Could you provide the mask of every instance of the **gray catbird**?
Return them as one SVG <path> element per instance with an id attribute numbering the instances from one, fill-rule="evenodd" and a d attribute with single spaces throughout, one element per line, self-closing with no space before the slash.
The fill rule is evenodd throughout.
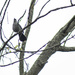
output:
<path id="1" fill-rule="evenodd" d="M 22 28 L 19 24 L 15 18 L 14 19 L 13 26 L 13 30 L 14 32 L 18 32 L 22 30 Z M 23 33 L 24 32 L 20 32 L 19 35 L 20 42 L 21 41 L 26 41 L 27 39 Z"/>

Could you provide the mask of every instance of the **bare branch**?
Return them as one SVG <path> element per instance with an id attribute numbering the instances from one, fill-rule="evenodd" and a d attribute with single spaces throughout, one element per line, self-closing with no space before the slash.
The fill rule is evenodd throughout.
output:
<path id="1" fill-rule="evenodd" d="M 75 6 L 75 3 L 73 6 L 69 5 L 70 6 L 65 6 L 53 9 L 49 11 L 45 14 L 41 16 L 38 18 L 37 19 L 47 16 L 48 14 L 54 11 L 57 11 L 58 10 L 67 8 Z"/>
<path id="2" fill-rule="evenodd" d="M 48 0 L 42 7 L 39 13 L 38 17 L 39 17 L 43 9 L 47 4 L 50 0 Z"/>
<path id="3" fill-rule="evenodd" d="M 72 0 L 70 0 L 71 5 L 73 6 Z"/>
<path id="4" fill-rule="evenodd" d="M 3 17 L 1 23 L 1 27 L 6 13 L 6 11 L 7 9 L 11 0 L 9 0 L 6 7 L 4 11 Z"/>
<path id="5" fill-rule="evenodd" d="M 4 8 L 8 0 L 6 0 L 4 3 L 4 4 L 0 12 L 0 16 L 1 15 Z"/>
<path id="6" fill-rule="evenodd" d="M 40 52 L 50 50 L 48 49 L 53 49 L 55 46 L 55 51 L 63 51 L 59 49 L 61 49 L 61 47 L 65 47 L 66 46 L 61 46 L 63 43 L 68 41 L 69 40 L 70 40 L 75 37 L 75 35 L 73 35 L 73 36 L 65 40 L 60 43 L 55 44 L 55 45 L 43 50 L 40 50 Z M 70 47 L 73 48 L 75 47 Z M 66 53 L 66 48 L 65 51 Z M 68 48 L 70 48 L 69 46 Z M 73 49 L 72 51 L 74 51 Z M 70 51 L 70 50 L 69 49 L 69 51 Z"/>
<path id="7" fill-rule="evenodd" d="M 70 47 L 60 46 L 57 51 L 66 52 L 68 52 L 75 51 L 75 47 Z"/>
<path id="8" fill-rule="evenodd" d="M 18 20 L 18 22 L 23 18 L 26 12 L 26 9 L 23 14 Z"/>
<path id="9" fill-rule="evenodd" d="M 35 1 L 37 0 L 31 0 L 31 3 L 29 8 L 28 21 L 28 25 L 27 26 L 32 22 L 34 9 Z M 20 74 L 21 75 L 25 74 L 24 73 L 24 60 L 21 60 L 19 63 L 19 68 L 20 72 L 19 70 Z M 25 34 L 27 38 L 28 38 L 28 37 L 30 30 L 31 27 L 29 26 L 26 30 Z M 20 47 L 24 50 L 22 51 L 25 51 L 26 42 L 23 42 L 22 45 L 22 47 Z M 20 58 L 18 59 L 24 59 L 24 52 L 21 52 L 20 54 Z"/>

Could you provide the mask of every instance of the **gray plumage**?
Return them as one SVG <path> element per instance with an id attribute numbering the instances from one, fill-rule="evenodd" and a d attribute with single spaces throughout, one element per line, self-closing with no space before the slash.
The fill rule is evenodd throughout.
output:
<path id="1" fill-rule="evenodd" d="M 13 30 L 14 32 L 18 32 L 22 30 L 22 28 L 19 24 L 15 18 L 14 19 L 13 26 Z M 20 42 L 21 41 L 26 41 L 26 39 L 27 39 L 23 33 L 24 32 L 20 32 L 19 35 Z"/>

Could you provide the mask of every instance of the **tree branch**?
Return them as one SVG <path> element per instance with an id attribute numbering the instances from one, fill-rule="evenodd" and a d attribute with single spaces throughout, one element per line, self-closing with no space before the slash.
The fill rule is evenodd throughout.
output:
<path id="1" fill-rule="evenodd" d="M 28 22 L 27 27 L 30 23 L 31 24 L 33 16 L 34 7 L 35 3 L 36 0 L 32 0 L 30 5 L 28 17 Z M 20 75 L 23 75 L 24 73 L 24 60 L 21 60 L 19 63 L 19 70 L 20 68 L 19 72 L 20 70 Z M 25 34 L 27 38 L 28 38 L 28 37 L 30 30 L 31 26 L 29 26 L 26 30 Z M 22 51 L 25 51 L 26 42 L 23 42 L 22 45 L 22 47 L 20 47 L 24 50 Z M 24 52 L 20 52 L 20 59 L 24 59 Z"/>
<path id="2" fill-rule="evenodd" d="M 5 16 L 5 14 L 7 9 L 11 0 L 9 0 L 5 9 L 4 12 L 1 23 L 1 27 Z M 5 4 L 6 4 L 6 3 L 5 2 Z"/>
<path id="3" fill-rule="evenodd" d="M 48 0 L 42 7 L 38 15 L 38 17 L 39 17 L 43 9 L 47 4 L 50 0 Z"/>
<path id="4" fill-rule="evenodd" d="M 4 3 L 4 4 L 0 12 L 0 16 L 1 15 L 4 8 L 8 0 L 6 0 Z"/>
<path id="5" fill-rule="evenodd" d="M 64 52 L 68 52 L 75 51 L 75 47 L 71 47 L 59 46 L 57 50 L 58 51 Z"/>
<path id="6" fill-rule="evenodd" d="M 71 5 L 73 6 L 72 0 L 70 0 Z"/>
<path id="7" fill-rule="evenodd" d="M 67 36 L 69 32 L 73 29 L 73 27 L 75 26 L 75 16 L 73 16 L 73 18 L 64 26 L 57 33 L 53 38 L 47 45 L 45 49 L 47 49 L 50 48 L 49 50 L 46 51 L 44 51 L 40 55 L 35 62 L 29 71 L 28 71 L 27 75 L 37 75 L 45 65 L 50 56 L 51 56 L 52 54 L 56 52 L 56 48 L 58 49 L 59 46 L 61 41 L 64 39 L 65 36 Z M 53 48 L 50 48 L 50 47 L 55 46 Z M 59 44 L 59 45 L 56 44 Z M 66 31 L 64 32 L 64 31 Z M 67 29 L 67 30 L 66 29 Z M 56 46 L 57 45 L 57 46 Z"/>

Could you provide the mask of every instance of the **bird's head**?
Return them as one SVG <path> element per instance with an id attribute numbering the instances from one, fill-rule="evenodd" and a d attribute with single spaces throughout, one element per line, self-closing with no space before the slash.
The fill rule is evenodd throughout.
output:
<path id="1" fill-rule="evenodd" d="M 17 21 L 14 17 L 14 22 L 18 22 Z"/>

